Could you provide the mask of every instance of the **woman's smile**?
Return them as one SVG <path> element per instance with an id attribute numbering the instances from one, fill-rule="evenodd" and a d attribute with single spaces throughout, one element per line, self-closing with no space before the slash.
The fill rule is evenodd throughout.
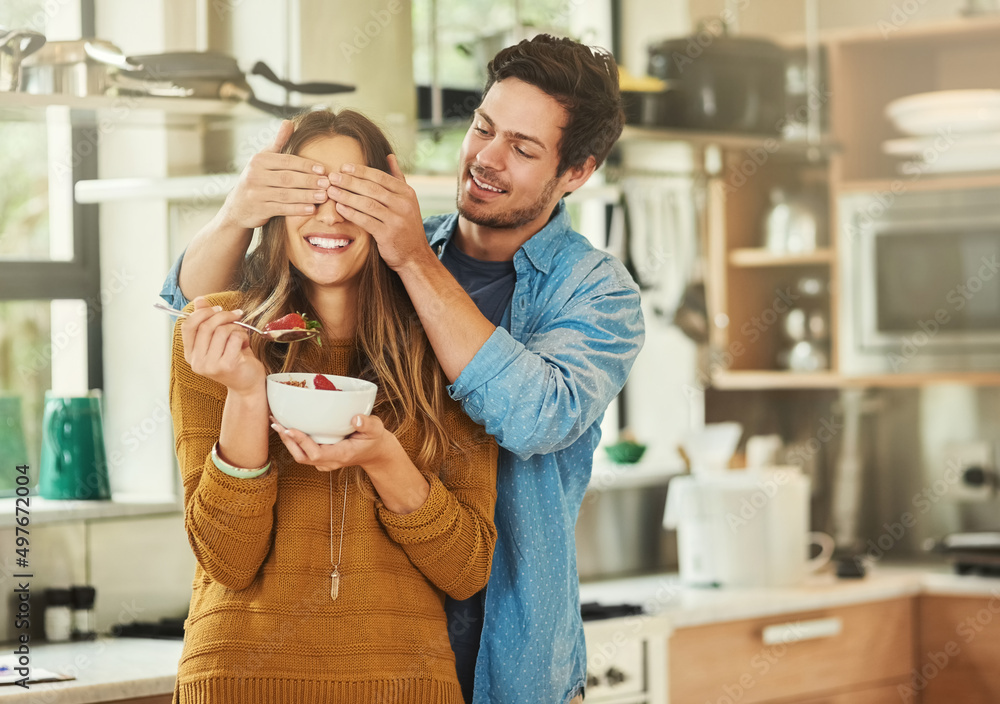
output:
<path id="1" fill-rule="evenodd" d="M 330 254 L 343 253 L 354 241 L 353 237 L 347 237 L 328 234 L 309 234 L 305 238 L 308 243 L 315 249 L 325 254 Z"/>

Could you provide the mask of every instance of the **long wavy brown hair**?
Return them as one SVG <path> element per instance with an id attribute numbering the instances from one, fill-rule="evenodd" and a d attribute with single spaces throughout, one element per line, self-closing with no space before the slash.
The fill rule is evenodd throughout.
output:
<path id="1" fill-rule="evenodd" d="M 421 472 L 437 473 L 449 443 L 442 421 L 445 401 L 445 378 L 399 276 L 384 263 L 373 238 L 358 278 L 357 322 L 349 374 L 378 384 L 379 390 L 374 412 L 392 432 L 416 431 L 423 444 L 414 462 Z M 259 245 L 248 256 L 241 285 L 246 322 L 259 327 L 290 312 L 298 312 L 314 319 L 318 318 L 306 295 L 303 275 L 290 263 L 286 250 L 285 217 L 273 217 L 262 227 Z M 367 165 L 389 173 L 388 155 L 393 153 L 391 145 L 380 129 L 364 115 L 351 110 L 315 110 L 294 118 L 294 131 L 281 152 L 296 154 L 314 140 L 338 136 L 350 137 L 358 142 Z M 251 336 L 251 349 L 269 373 L 292 371 L 320 372 L 321 349 L 310 343 L 276 344 L 261 336 Z"/>

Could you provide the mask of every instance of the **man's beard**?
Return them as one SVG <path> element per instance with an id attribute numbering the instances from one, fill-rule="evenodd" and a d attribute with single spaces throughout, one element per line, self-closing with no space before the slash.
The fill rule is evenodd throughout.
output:
<path id="1" fill-rule="evenodd" d="M 496 229 L 516 229 L 533 221 L 543 214 L 550 206 L 550 202 L 558 180 L 555 176 L 548 182 L 535 202 L 525 207 L 493 214 L 477 213 L 474 208 L 477 203 L 470 203 L 470 207 L 463 206 L 463 194 L 471 201 L 473 197 L 463 191 L 465 178 L 459 180 L 456 202 L 458 214 L 468 221 L 480 226 Z"/>

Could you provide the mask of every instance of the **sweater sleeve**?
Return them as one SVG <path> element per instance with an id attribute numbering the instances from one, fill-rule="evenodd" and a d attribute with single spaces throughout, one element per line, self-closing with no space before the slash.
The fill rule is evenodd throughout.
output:
<path id="1" fill-rule="evenodd" d="M 462 413 L 455 447 L 450 448 L 439 474 L 427 477 L 430 484 L 429 496 L 420 508 L 408 514 L 394 514 L 376 500 L 378 517 L 391 539 L 400 545 L 413 563 L 433 584 L 455 599 L 469 598 L 487 585 L 496 539 L 494 520 L 498 448 L 494 440 Z"/>
<path id="2" fill-rule="evenodd" d="M 189 542 L 199 564 L 212 579 L 232 589 L 243 589 L 251 584 L 271 547 L 274 505 L 277 497 L 277 474 L 271 470 L 256 478 L 240 478 L 228 476 L 217 468 L 211 456 L 212 449 L 218 439 L 226 396 L 226 387 L 194 373 L 184 358 L 179 324 L 175 327 L 170 388 L 170 401 L 175 433 L 175 447 L 184 490 L 185 526 Z"/>

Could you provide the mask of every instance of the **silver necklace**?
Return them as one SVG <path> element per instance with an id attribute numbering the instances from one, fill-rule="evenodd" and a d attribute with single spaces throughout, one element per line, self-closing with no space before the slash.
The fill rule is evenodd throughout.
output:
<path id="1" fill-rule="evenodd" d="M 331 599 L 336 601 L 339 591 L 339 583 L 340 579 L 339 568 L 341 563 L 344 531 L 344 521 L 346 513 L 347 485 L 349 484 L 345 476 L 342 515 L 342 519 L 340 531 L 340 536 L 338 556 L 336 563 L 334 563 L 333 554 L 333 472 L 329 471 L 330 524 L 330 556 L 332 568 L 331 579 Z"/>

